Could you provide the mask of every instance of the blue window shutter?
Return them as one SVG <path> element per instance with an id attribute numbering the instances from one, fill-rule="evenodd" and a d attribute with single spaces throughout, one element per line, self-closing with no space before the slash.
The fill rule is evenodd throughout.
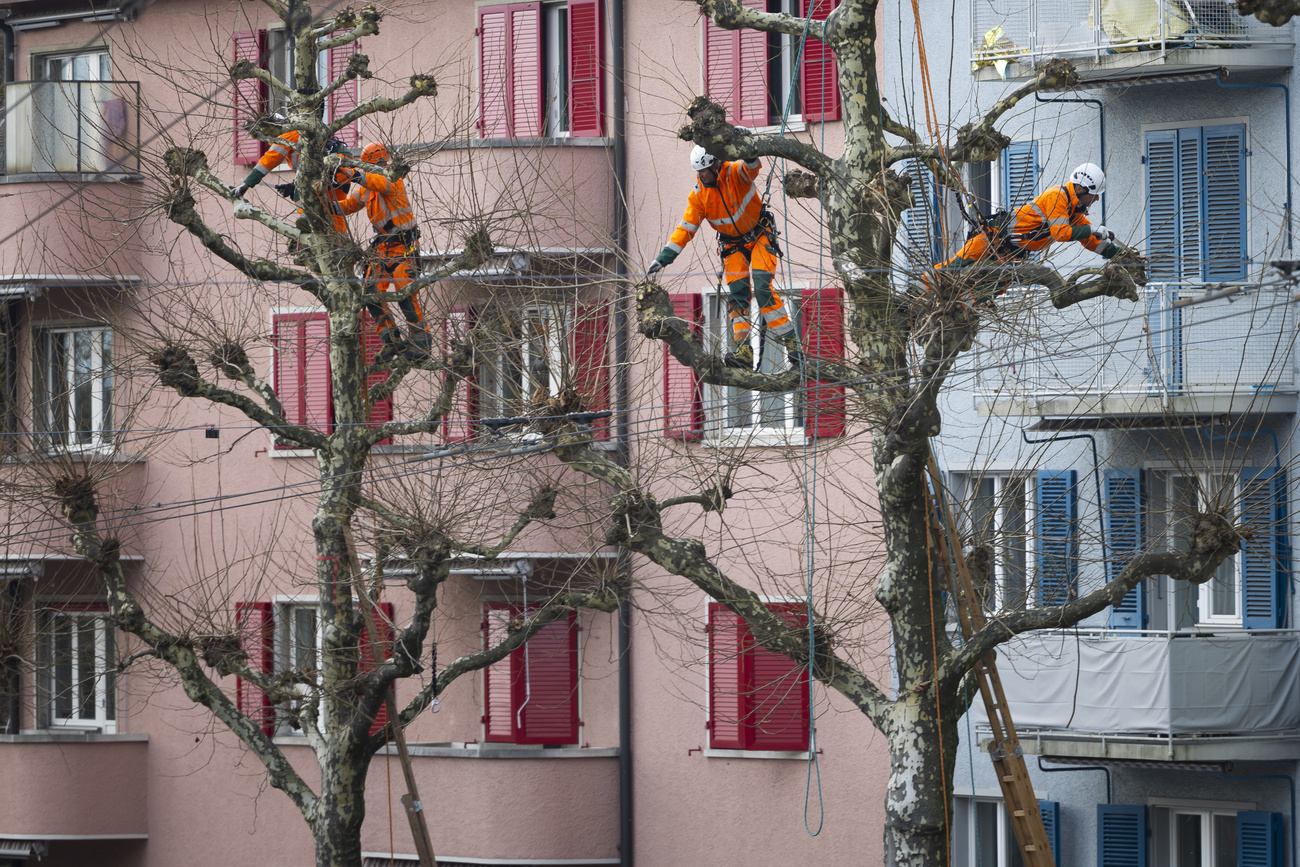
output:
<path id="1" fill-rule="evenodd" d="M 933 172 L 919 160 L 908 160 L 903 163 L 904 172 L 914 178 L 909 189 L 912 204 L 903 214 L 901 218 L 904 236 L 903 242 L 910 268 L 920 271 L 940 261 L 942 253 L 942 231 L 939 218 L 939 204 L 935 180 Z"/>
<path id="2" fill-rule="evenodd" d="M 1284 830 L 1282 813 L 1274 813 L 1241 811 L 1237 813 L 1237 867 L 1284 867 Z"/>
<path id="3" fill-rule="evenodd" d="M 1097 809 L 1097 867 L 1146 867 L 1148 862 L 1147 851 L 1147 819 L 1145 805 L 1134 805 L 1098 804 Z"/>
<path id="4" fill-rule="evenodd" d="M 1282 627 L 1284 580 L 1286 576 L 1278 549 L 1279 538 L 1286 533 L 1286 523 L 1278 524 L 1278 512 L 1285 509 L 1286 490 L 1285 473 L 1272 467 L 1260 468 L 1246 468 L 1242 469 L 1240 499 L 1241 512 L 1240 523 L 1254 530 L 1253 538 L 1243 543 L 1243 626 L 1248 629 L 1269 629 Z"/>
<path id="5" fill-rule="evenodd" d="M 1246 248 L 1245 127 L 1241 123 L 1203 127 L 1204 170 L 1203 175 L 1204 240 L 1203 277 L 1207 280 L 1237 279 L 1246 276 Z"/>
<path id="6" fill-rule="evenodd" d="M 1052 853 L 1054 863 L 1060 865 L 1060 805 L 1055 801 L 1039 800 L 1038 803 L 1046 834 Z"/>
<path id="7" fill-rule="evenodd" d="M 1152 281 L 1177 279 L 1180 275 L 1178 210 L 1177 137 L 1175 130 L 1147 132 L 1146 137 L 1146 190 L 1147 208 L 1146 221 L 1148 272 Z"/>
<path id="8" fill-rule="evenodd" d="M 1038 142 L 1034 141 L 1014 142 L 1004 150 L 1001 161 L 1003 202 L 1006 209 L 1012 211 L 1033 200 L 1037 194 L 1040 174 L 1038 166 Z"/>
<path id="9" fill-rule="evenodd" d="M 1140 469 L 1107 469 L 1104 479 L 1106 566 L 1106 581 L 1117 579 L 1123 569 L 1141 548 L 1143 540 L 1143 493 Z M 1109 622 L 1112 629 L 1143 629 L 1147 622 L 1145 591 L 1145 582 L 1141 582 L 1127 593 L 1121 603 L 1112 609 Z"/>
<path id="10" fill-rule="evenodd" d="M 1076 530 L 1077 522 L 1077 473 L 1073 470 L 1058 471 L 1040 470 L 1037 474 L 1036 501 L 1037 603 L 1042 606 L 1063 604 L 1076 596 L 1078 561 Z"/>
<path id="11" fill-rule="evenodd" d="M 1205 215 L 1204 210 L 1204 143 L 1201 127 L 1177 129 L 1177 154 L 1178 208 L 1177 217 L 1180 266 L 1179 274 L 1180 278 L 1198 278 L 1202 272 L 1204 260 Z"/>

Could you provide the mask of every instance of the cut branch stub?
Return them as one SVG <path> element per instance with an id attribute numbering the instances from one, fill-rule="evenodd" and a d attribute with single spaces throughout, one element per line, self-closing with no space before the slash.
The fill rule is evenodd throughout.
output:
<path id="1" fill-rule="evenodd" d="M 195 149 L 174 147 L 166 150 L 163 155 L 164 163 L 172 175 L 183 177 L 193 177 L 198 171 L 209 168 L 205 153 Z"/>
<path id="2" fill-rule="evenodd" d="M 821 187 L 819 179 L 812 173 L 797 169 L 786 172 L 782 178 L 785 191 L 790 198 L 819 198 Z"/>
<path id="3" fill-rule="evenodd" d="M 463 256 L 465 266 L 470 269 L 477 268 L 488 262 L 494 254 L 493 243 L 487 229 L 480 229 L 466 238 Z"/>
<path id="4" fill-rule="evenodd" d="M 1054 58 L 1046 63 L 1042 68 L 1042 89 L 1072 88 L 1078 84 L 1080 80 L 1079 76 L 1072 63 L 1064 58 Z"/>
<path id="5" fill-rule="evenodd" d="M 255 77 L 257 68 L 251 61 L 245 59 L 237 62 L 230 69 L 230 75 L 233 80 L 241 80 Z"/>
<path id="6" fill-rule="evenodd" d="M 220 371 L 227 376 L 236 379 L 240 379 L 244 376 L 251 375 L 253 371 L 248 357 L 243 347 L 235 343 L 225 343 L 217 348 L 210 357 L 211 363 Z"/>
<path id="7" fill-rule="evenodd" d="M 435 79 L 433 75 L 429 73 L 411 75 L 410 84 L 411 89 L 421 96 L 429 97 L 436 96 L 437 91 L 437 87 Z"/>
<path id="8" fill-rule="evenodd" d="M 365 79 L 371 78 L 372 74 L 369 69 L 369 59 L 368 55 L 360 54 L 353 54 L 349 59 L 348 63 L 347 74 L 351 77 Z"/>
<path id="9" fill-rule="evenodd" d="M 558 493 L 558 489 L 550 488 L 544 488 L 537 494 L 522 515 L 532 520 L 550 520 L 557 517 L 554 507 Z"/>
<path id="10" fill-rule="evenodd" d="M 76 523 L 84 523 L 95 520 L 97 516 L 96 492 L 93 480 L 87 474 L 59 476 L 53 484 L 53 491 L 63 513 Z"/>
<path id="11" fill-rule="evenodd" d="M 691 122 L 682 126 L 677 133 L 681 140 L 694 142 L 709 147 L 702 139 L 710 137 L 725 128 L 730 128 L 726 120 L 726 112 L 722 107 L 702 96 L 693 98 L 686 108 L 686 113 Z"/>
<path id="12" fill-rule="evenodd" d="M 200 379 L 197 364 L 184 348 L 171 343 L 150 355 L 149 360 L 158 368 L 160 384 L 174 389 L 183 396 L 192 396 L 197 394 Z"/>
<path id="13" fill-rule="evenodd" d="M 968 122 L 960 128 L 957 134 L 958 150 L 965 161 L 996 161 L 1011 143 L 1011 139 L 999 131 L 991 129 L 980 132 L 981 127 Z"/>
<path id="14" fill-rule="evenodd" d="M 1300 13 L 1300 3 L 1295 0 L 1238 0 L 1237 7 L 1238 12 L 1243 15 L 1256 17 L 1262 23 L 1277 27 L 1283 26 L 1294 16 Z"/>

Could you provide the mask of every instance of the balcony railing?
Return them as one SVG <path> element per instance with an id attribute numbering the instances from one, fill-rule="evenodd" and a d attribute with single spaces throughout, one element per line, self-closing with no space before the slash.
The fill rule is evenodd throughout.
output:
<path id="1" fill-rule="evenodd" d="M 1024 739 L 1066 736 L 1096 740 L 1162 738 L 1169 744 L 1179 739 L 1230 738 L 1300 743 L 1300 633 L 1293 631 L 1237 631 L 1203 635 L 1153 632 L 1125 634 L 1112 631 L 1052 632 L 1029 634 L 998 650 L 999 671 L 1013 721 Z M 978 727 L 987 723 L 981 702 L 971 705 L 972 722 Z"/>
<path id="2" fill-rule="evenodd" d="M 1063 316 L 1063 335 L 1055 337 L 1061 349 L 997 338 L 978 352 L 976 400 L 1003 405 L 995 414 L 1071 415 L 1080 413 L 1128 415 L 1175 410 L 1193 413 L 1279 409 L 1278 397 L 1297 394 L 1294 352 L 1297 330 L 1296 306 L 1291 294 L 1262 289 L 1206 296 L 1207 288 L 1189 283 L 1152 283 L 1137 306 L 1101 299 Z"/>
<path id="3" fill-rule="evenodd" d="M 1157 58 L 1163 62 L 1170 51 L 1260 47 L 1292 44 L 1293 36 L 1289 24 L 1277 29 L 1238 14 L 1229 0 L 1027 0 L 972 0 L 972 61 L 976 68 L 1015 61 L 1028 67 L 1054 57 L 1097 62 L 1133 53 L 1147 67 Z M 1255 65 L 1255 57 L 1223 55 L 1218 61 L 1205 60 L 1208 65 Z M 1185 55 L 1183 64 L 1195 62 Z"/>
<path id="4" fill-rule="evenodd" d="M 5 85 L 4 126 L 4 165 L 6 174 L 137 174 L 140 170 L 139 140 L 140 126 L 140 82 L 114 81 L 25 81 Z"/>

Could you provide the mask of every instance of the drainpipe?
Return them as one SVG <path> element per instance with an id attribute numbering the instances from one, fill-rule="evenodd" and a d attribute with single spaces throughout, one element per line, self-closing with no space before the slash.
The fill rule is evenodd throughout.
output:
<path id="1" fill-rule="evenodd" d="M 1055 434 L 1050 437 L 1038 439 L 1031 439 L 1025 430 L 1021 430 L 1022 436 L 1025 442 L 1029 444 L 1052 443 L 1069 440 L 1088 439 L 1092 448 L 1094 480 L 1098 496 L 1098 516 L 1103 559 L 1103 563 L 1108 560 L 1108 554 L 1106 548 L 1106 538 L 1104 522 L 1104 511 L 1103 496 L 1100 478 L 1098 452 L 1094 434 L 1081 433 L 1067 435 Z"/>
<path id="2" fill-rule="evenodd" d="M 1060 767 L 1048 767 L 1043 764 L 1044 756 L 1038 756 L 1038 767 L 1040 771 L 1052 773 L 1057 772 L 1100 771 L 1104 772 L 1106 776 L 1106 803 L 1111 804 L 1113 799 L 1112 792 L 1111 772 L 1108 767 L 1100 765 L 1087 765 Z"/>
<path id="3" fill-rule="evenodd" d="M 616 459 L 625 466 L 630 463 L 629 386 L 629 306 L 632 298 L 627 266 L 629 251 L 629 217 L 627 209 L 627 165 L 625 119 L 625 83 L 626 77 L 624 0 L 610 0 L 610 21 L 613 77 L 611 118 L 615 183 L 613 211 L 617 297 L 614 318 Z M 630 656 L 631 639 L 630 616 L 631 563 L 626 551 L 620 551 L 617 562 L 617 573 L 624 590 L 618 613 L 619 802 L 620 826 L 619 855 L 621 867 L 633 867 L 632 741 L 631 677 Z"/>
<path id="4" fill-rule="evenodd" d="M 1284 109 L 1286 152 L 1286 168 L 1287 188 L 1286 201 L 1284 206 L 1285 220 L 1285 234 L 1288 253 L 1293 252 L 1292 209 L 1292 164 L 1290 108 L 1289 89 L 1285 84 L 1277 83 L 1232 84 L 1223 82 L 1221 78 L 1222 69 L 1215 72 L 1216 83 L 1222 88 L 1247 88 L 1251 89 L 1270 88 L 1280 88 L 1284 94 Z"/>
<path id="5" fill-rule="evenodd" d="M 1106 166 L 1104 105 L 1100 100 L 1091 98 L 1075 98 L 1059 97 L 1051 99 L 1045 99 L 1040 94 L 1035 93 L 1036 100 L 1041 103 L 1078 103 L 1094 105 L 1099 112 L 1100 158 L 1100 167 L 1104 174 Z M 1101 213 L 1099 223 L 1105 224 L 1106 220 L 1106 194 L 1104 189 L 1100 196 Z"/>

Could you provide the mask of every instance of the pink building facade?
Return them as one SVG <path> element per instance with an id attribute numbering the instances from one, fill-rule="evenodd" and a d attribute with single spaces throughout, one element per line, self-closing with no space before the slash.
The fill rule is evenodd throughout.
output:
<path id="1" fill-rule="evenodd" d="M 691 584 L 607 545 L 603 493 L 503 423 L 528 402 L 576 388 L 594 400 L 593 447 L 620 455 L 660 502 L 724 484 L 734 493 L 721 513 L 686 503 L 664 512 L 667 532 L 701 541 L 727 573 L 797 621 L 809 601 L 835 625 L 836 649 L 886 685 L 889 677 L 887 625 L 872 597 L 881 552 L 867 440 L 843 394 L 825 387 L 776 396 L 704 387 L 639 332 L 630 288 L 670 235 L 694 180 L 677 130 L 691 97 L 706 92 L 748 127 L 809 137 L 833 155 L 842 140 L 833 68 L 811 42 L 801 71 L 791 39 L 736 34 L 704 24 L 695 5 L 661 0 L 571 0 L 555 3 L 415 3 L 394 7 L 362 46 L 374 75 L 330 98 L 328 113 L 404 89 L 412 72 L 433 72 L 440 95 L 343 131 L 350 148 L 378 139 L 409 158 L 424 266 L 447 262 L 474 228 L 488 227 L 496 252 L 485 268 L 446 279 L 422 298 L 431 329 L 444 340 L 489 320 L 502 342 L 483 349 L 439 436 L 401 438 L 377 448 L 365 482 L 478 544 L 491 545 L 535 489 L 558 486 L 557 519 L 528 528 L 495 561 L 464 556 L 442 588 L 419 679 L 396 685 L 399 707 L 445 665 L 502 635 L 510 618 L 555 588 L 615 580 L 631 587 L 624 615 L 582 610 L 547 627 L 507 660 L 455 680 L 405 732 L 439 864 L 879 864 L 888 748 L 863 715 L 781 658 L 754 648 L 742 624 Z M 149 347 L 182 337 L 206 355 L 221 339 L 240 342 L 293 421 L 328 431 L 333 421 L 324 349 L 332 337 L 313 297 L 291 286 L 255 283 L 211 257 L 157 207 L 171 184 L 159 161 L 167 146 L 200 148 L 218 176 L 237 184 L 263 147 L 236 127 L 239 114 L 277 108 L 264 92 L 230 82 L 229 65 L 246 58 L 282 77 L 291 66 L 282 23 L 262 4 L 165 2 L 93 13 L 38 0 L 0 8 L 5 51 L 4 211 L 0 223 L 5 481 L 15 485 L 0 560 L 7 643 L 0 733 L 0 863 L 128 865 L 314 863 L 310 830 L 245 746 L 187 697 L 172 675 L 105 619 L 102 582 L 72 551 L 47 495 L 56 478 L 89 468 L 101 495 L 101 520 L 120 541 L 131 584 L 152 614 L 196 639 L 238 633 L 266 671 L 310 668 L 319 634 L 312 529 L 318 468 L 310 452 L 284 448 L 239 412 L 159 387 Z M 842 352 L 844 311 L 814 203 L 784 201 L 777 166 L 762 173 L 787 253 L 777 280 L 814 355 Z M 383 753 L 370 766 L 363 846 L 368 864 L 415 863 L 397 755 Z M 717 347 L 728 329 L 711 229 L 703 232 L 662 278 L 678 309 Z M 247 684 L 220 680 L 310 782 L 315 762 L 310 740 Z M 242 250 L 290 262 L 281 239 L 202 190 L 195 196 L 204 219 Z M 425 413 L 440 379 L 417 370 L 373 417 L 377 422 Z M 384 581 L 384 610 L 402 625 L 415 605 L 399 570 Z M 295 208 L 269 188 L 293 176 L 287 169 L 248 193 L 247 200 L 291 221 Z M 345 69 L 350 48 L 322 54 L 322 75 Z M 755 344 L 768 370 L 785 364 L 778 344 Z M 375 551 L 375 527 L 357 526 L 362 555 Z M 802 0 L 772 0 L 771 8 L 803 15 Z M 359 216 L 349 228 L 363 244 L 370 231 Z"/>

